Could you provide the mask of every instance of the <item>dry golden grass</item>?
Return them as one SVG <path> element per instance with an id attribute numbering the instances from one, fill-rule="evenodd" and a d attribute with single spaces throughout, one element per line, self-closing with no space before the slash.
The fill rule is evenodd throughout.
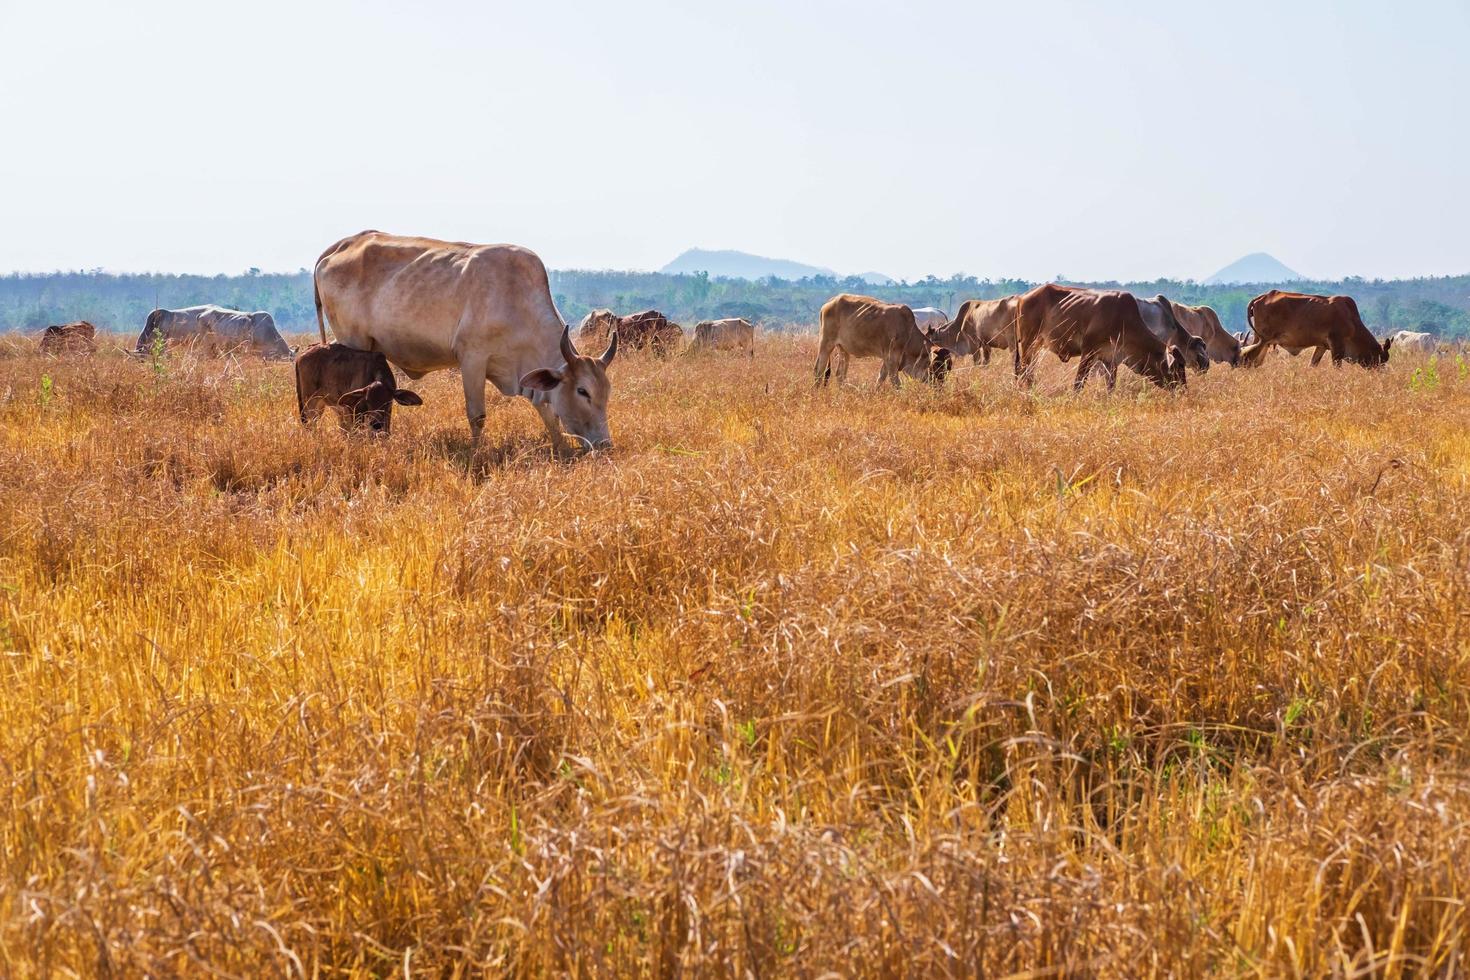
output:
<path id="1" fill-rule="evenodd" d="M 854 364 L 855 390 L 810 391 L 811 340 L 763 342 L 757 358 L 620 359 L 613 370 L 615 455 L 558 465 L 528 405 L 494 404 L 484 452 L 472 457 L 455 375 L 419 382 L 427 407 L 397 410 L 393 435 L 380 443 L 298 426 L 289 366 L 178 357 L 161 372 L 117 356 L 54 362 L 5 346 L 0 360 L 0 974 L 17 975 L 667 974 L 780 975 L 1075 974 L 1100 975 L 1462 974 L 1470 944 L 1470 379 L 1448 358 L 1429 385 L 1420 360 L 1373 373 L 1278 358 L 1255 374 L 1219 368 L 1171 398 L 1124 374 L 1117 393 L 1064 394 L 1069 372 L 1052 360 L 1034 398 L 1015 391 L 1007 362 L 959 372 L 946 391 L 873 392 L 874 361 Z"/>

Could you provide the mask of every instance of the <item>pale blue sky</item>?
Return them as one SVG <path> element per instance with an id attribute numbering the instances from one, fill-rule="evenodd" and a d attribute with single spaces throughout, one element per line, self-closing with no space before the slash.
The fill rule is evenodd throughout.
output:
<path id="1" fill-rule="evenodd" d="M 1081 2 L 542 2 L 58 2 L 0 1 L 0 270 L 78 268 L 207 272 L 308 267 L 330 241 L 363 228 L 529 245 L 552 267 L 656 268 L 687 247 L 734 248 L 829 266 L 844 272 L 1078 278 L 1202 277 L 1247 252 L 1266 250 L 1308 276 L 1402 276 L 1470 272 L 1470 2 Z"/>

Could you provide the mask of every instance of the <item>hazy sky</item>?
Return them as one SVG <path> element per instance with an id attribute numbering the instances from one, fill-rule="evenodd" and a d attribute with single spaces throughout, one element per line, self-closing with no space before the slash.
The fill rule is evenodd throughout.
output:
<path id="1" fill-rule="evenodd" d="M 1168 2 L 590 2 L 127 2 L 0 0 L 0 271 L 93 268 L 206 272 L 308 268 L 331 241 L 364 228 L 530 246 L 553 268 L 656 268 L 687 247 L 733 248 L 856 272 L 1074 278 L 1202 277 L 1247 252 L 1265 250 L 1308 276 L 1470 273 L 1470 5 L 1467 0 Z"/>

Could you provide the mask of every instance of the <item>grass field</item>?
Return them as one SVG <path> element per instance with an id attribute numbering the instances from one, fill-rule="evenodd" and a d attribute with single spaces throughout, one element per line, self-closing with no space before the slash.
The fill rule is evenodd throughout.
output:
<path id="1" fill-rule="evenodd" d="M 876 361 L 854 363 L 855 389 L 811 391 L 812 339 L 766 342 L 756 358 L 619 359 L 613 368 L 613 455 L 557 464 L 528 404 L 492 402 L 483 451 L 471 453 L 456 375 L 415 383 L 427 406 L 398 410 L 386 441 L 299 427 L 289 366 L 219 360 L 41 359 L 13 340 L 0 353 L 0 975 L 528 975 L 533 974 L 1274 976 L 1463 974 L 1470 966 L 1470 378 L 1453 357 L 1399 361 L 1376 373 L 1278 357 L 1256 373 L 1217 368 L 1172 397 L 1123 372 L 1117 393 L 1066 394 L 1070 371 L 1050 358 L 1034 396 L 1015 390 L 1008 361 L 959 371 L 944 392 L 872 390 Z"/>

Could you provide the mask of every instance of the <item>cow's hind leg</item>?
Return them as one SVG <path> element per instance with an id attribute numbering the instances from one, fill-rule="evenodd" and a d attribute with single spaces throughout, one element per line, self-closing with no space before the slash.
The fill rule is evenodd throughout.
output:
<path id="1" fill-rule="evenodd" d="M 1317 367 L 1329 349 L 1323 346 L 1318 346 L 1315 350 L 1310 363 L 1312 367 Z M 1334 365 L 1340 365 L 1342 357 L 1338 351 L 1332 350 Z"/>
<path id="2" fill-rule="evenodd" d="M 1019 341 L 1013 351 L 1013 366 L 1018 385 L 1025 390 L 1031 389 L 1034 385 L 1037 358 L 1039 345 L 1022 345 Z"/>
<path id="3" fill-rule="evenodd" d="M 821 387 L 827 384 L 831 376 L 831 361 L 835 344 L 824 337 L 821 342 L 813 370 L 814 380 L 814 386 Z"/>
<path id="4" fill-rule="evenodd" d="M 305 425 L 310 425 L 318 421 L 327 408 L 325 400 L 319 396 L 313 396 L 300 405 L 300 420 Z"/>

